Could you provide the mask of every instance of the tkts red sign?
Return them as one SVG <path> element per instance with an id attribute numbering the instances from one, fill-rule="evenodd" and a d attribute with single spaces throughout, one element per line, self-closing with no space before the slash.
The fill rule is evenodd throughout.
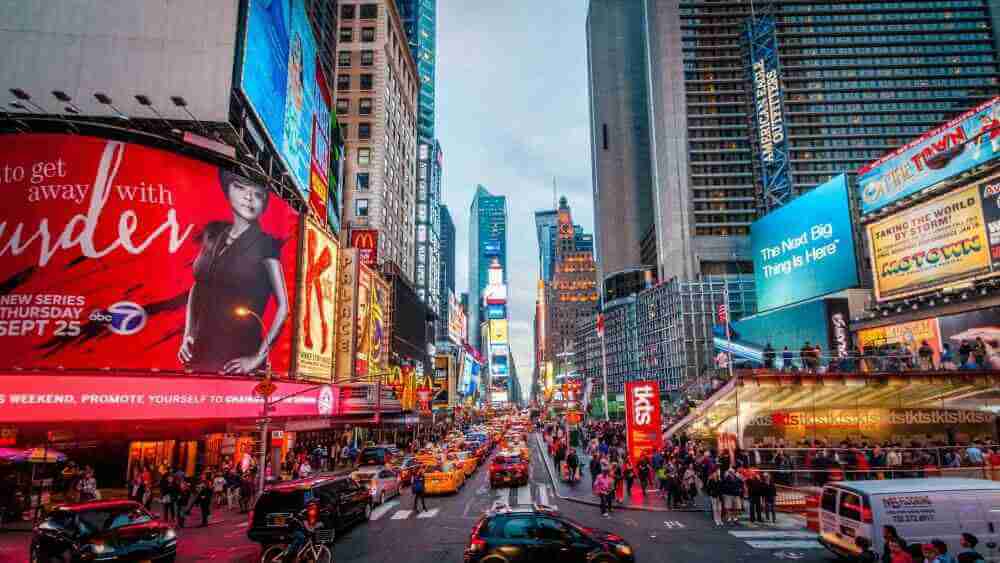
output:
<path id="1" fill-rule="evenodd" d="M 626 383 L 626 413 L 627 445 L 630 459 L 635 463 L 643 456 L 650 456 L 662 446 L 661 412 L 658 382 L 652 381 L 641 381 Z"/>
<path id="2" fill-rule="evenodd" d="M 378 242 L 379 234 L 378 230 L 372 229 L 365 229 L 361 230 L 351 230 L 351 247 L 358 249 L 359 262 L 364 265 L 373 268 L 377 268 L 378 260 Z"/>

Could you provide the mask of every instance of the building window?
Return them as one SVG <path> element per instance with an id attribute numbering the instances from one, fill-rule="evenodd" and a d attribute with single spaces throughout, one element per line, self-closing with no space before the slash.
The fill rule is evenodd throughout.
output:
<path id="1" fill-rule="evenodd" d="M 341 8 L 340 19 L 345 20 L 353 20 L 355 17 L 355 5 L 342 5 Z"/>
<path id="2" fill-rule="evenodd" d="M 349 43 L 353 41 L 353 28 L 340 28 L 339 33 L 339 43 Z"/>
<path id="3" fill-rule="evenodd" d="M 367 123 L 358 123 L 358 138 L 364 140 L 371 139 L 371 124 L 366 122 Z"/>
<path id="4" fill-rule="evenodd" d="M 337 91 L 345 91 L 350 89 L 350 74 L 337 74 Z"/>
<path id="5" fill-rule="evenodd" d="M 370 164 L 371 154 L 371 148 L 359 148 L 358 153 L 357 164 L 366 166 Z"/>
<path id="6" fill-rule="evenodd" d="M 338 99 L 336 102 L 336 113 L 339 115 L 345 115 L 349 113 L 349 99 Z"/>
<path id="7" fill-rule="evenodd" d="M 372 112 L 372 98 L 361 98 L 359 101 L 359 115 L 370 115 Z"/>
<path id="8" fill-rule="evenodd" d="M 338 54 L 338 66 L 343 67 L 347 67 L 351 66 L 352 61 L 351 60 L 351 51 L 343 51 Z"/>
<path id="9" fill-rule="evenodd" d="M 361 66 L 372 66 L 374 63 L 374 51 L 368 50 L 364 50 L 366 51 L 361 51 Z"/>
<path id="10" fill-rule="evenodd" d="M 357 191 L 368 191 L 370 184 L 370 178 L 369 173 L 366 172 L 362 173 L 356 173 L 356 187 Z"/>
<path id="11" fill-rule="evenodd" d="M 368 217 L 369 213 L 369 199 L 357 199 L 355 202 L 355 215 L 358 217 Z"/>
<path id="12" fill-rule="evenodd" d="M 378 4 L 364 4 L 360 6 L 360 15 L 361 19 L 377 19 L 378 15 Z"/>
<path id="13" fill-rule="evenodd" d="M 375 42 L 375 28 L 367 27 L 366 28 L 362 28 L 361 33 L 361 42 Z"/>
<path id="14" fill-rule="evenodd" d="M 365 90 L 373 90 L 373 74 L 360 74 L 360 89 Z"/>

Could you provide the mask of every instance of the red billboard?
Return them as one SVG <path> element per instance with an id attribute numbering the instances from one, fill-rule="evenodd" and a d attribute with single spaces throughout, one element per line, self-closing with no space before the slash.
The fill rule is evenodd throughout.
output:
<path id="1" fill-rule="evenodd" d="M 358 249 L 359 262 L 364 265 L 377 270 L 378 262 L 378 247 L 379 231 L 374 229 L 360 229 L 351 231 L 351 247 Z"/>
<path id="2" fill-rule="evenodd" d="M 0 423 L 116 421 L 137 420 L 189 420 L 255 418 L 261 415 L 262 400 L 252 392 L 257 380 L 241 378 L 158 376 L 57 375 L 28 377 L 23 374 L 0 374 Z M 331 387 L 277 381 L 277 389 L 270 399 L 274 401 L 299 393 L 272 406 L 269 416 L 330 416 L 334 407 L 334 393 Z"/>
<path id="3" fill-rule="evenodd" d="M 0 367 L 26 368 L 111 369 L 244 373 L 261 369 L 268 358 L 275 372 L 287 374 L 291 353 L 291 301 L 295 286 L 299 218 L 289 205 L 260 184 L 211 165 L 173 153 L 136 144 L 84 136 L 53 134 L 22 134 L 7 137 L 0 161 L 0 184 L 5 198 L 0 214 L 0 341 L 4 351 Z"/>
<path id="4" fill-rule="evenodd" d="M 643 456 L 652 456 L 652 453 L 662 447 L 661 407 L 658 382 L 653 381 L 626 382 L 626 432 L 627 446 L 630 459 L 635 463 Z"/>

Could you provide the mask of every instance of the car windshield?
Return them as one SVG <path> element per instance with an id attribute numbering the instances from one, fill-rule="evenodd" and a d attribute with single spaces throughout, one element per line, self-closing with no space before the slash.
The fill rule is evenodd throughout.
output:
<path id="1" fill-rule="evenodd" d="M 86 534 L 92 534 L 138 524 L 146 523 L 152 521 L 153 517 L 139 506 L 123 506 L 90 511 L 85 511 L 78 514 L 78 520 L 81 531 Z"/>
<path id="2" fill-rule="evenodd" d="M 360 465 L 377 465 L 385 463 L 386 450 L 382 448 L 367 448 L 362 451 L 359 462 Z"/>
<path id="3" fill-rule="evenodd" d="M 369 480 L 375 477 L 375 473 L 369 472 L 359 472 L 354 474 L 354 481 L 362 481 Z"/>
<path id="4" fill-rule="evenodd" d="M 498 456 L 496 459 L 496 463 L 501 465 L 510 464 L 516 464 L 521 462 L 520 456 Z"/>

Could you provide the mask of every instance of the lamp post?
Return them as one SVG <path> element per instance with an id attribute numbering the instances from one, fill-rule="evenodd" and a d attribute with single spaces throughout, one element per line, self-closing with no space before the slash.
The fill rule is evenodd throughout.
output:
<path id="1" fill-rule="evenodd" d="M 261 423 L 261 446 L 260 459 L 258 465 L 258 496 L 264 492 L 267 457 L 267 453 L 270 445 L 269 440 L 269 421 L 268 414 L 273 404 L 268 400 L 277 387 L 271 381 L 270 363 L 268 358 L 265 362 L 265 369 L 264 380 L 254 390 L 263 400 L 261 418 L 257 421 Z M 255 319 L 260 326 L 262 334 L 266 332 L 263 321 L 257 313 L 246 307 L 239 306 L 234 311 L 235 315 L 242 318 L 251 317 Z M 289 398 L 285 397 L 280 400 Z"/>

